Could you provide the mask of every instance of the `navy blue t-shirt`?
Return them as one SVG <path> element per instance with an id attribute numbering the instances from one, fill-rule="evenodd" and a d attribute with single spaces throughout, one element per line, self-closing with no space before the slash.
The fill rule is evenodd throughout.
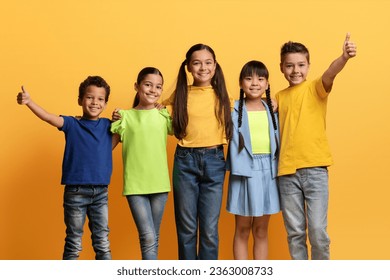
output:
<path id="1" fill-rule="evenodd" d="M 111 123 L 109 119 L 105 118 L 101 118 L 97 120 L 78 119 L 73 117 L 65 116 L 61 116 L 65 119 L 63 127 L 59 129 L 65 133 L 66 142 L 62 167 L 62 175 L 61 184 L 66 185 L 109 185 L 112 173 L 112 134 L 110 128 Z"/>

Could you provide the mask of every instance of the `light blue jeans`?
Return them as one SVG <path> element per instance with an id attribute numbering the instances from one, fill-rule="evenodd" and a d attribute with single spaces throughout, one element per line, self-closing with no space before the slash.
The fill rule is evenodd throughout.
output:
<path id="1" fill-rule="evenodd" d="M 311 249 L 311 259 L 326 260 L 330 258 L 329 249 L 330 240 L 327 231 L 327 223 L 328 201 L 329 194 L 328 189 L 328 170 L 324 167 L 315 167 L 311 168 L 306 168 L 298 169 L 295 174 L 282 176 L 278 177 L 280 194 L 281 205 L 284 221 L 288 236 L 288 242 L 291 258 L 295 260 L 308 260 L 307 238 L 306 229 L 308 233 Z"/>
<path id="2" fill-rule="evenodd" d="M 219 240 L 218 229 L 218 225 L 222 200 L 223 185 L 225 176 L 225 160 L 222 146 L 210 149 L 204 148 L 185 148 L 177 146 L 175 154 L 173 176 L 174 199 L 176 226 L 178 239 L 179 259 L 184 260 L 193 260 L 197 259 L 206 260 L 214 260 L 218 259 Z M 197 243 L 199 237 L 199 247 Z"/>
<path id="3" fill-rule="evenodd" d="M 159 234 L 161 221 L 168 196 L 167 192 L 160 193 L 145 195 L 130 195 L 126 196 L 128 203 L 138 231 L 141 250 L 143 260 L 157 260 L 158 256 Z"/>
<path id="4" fill-rule="evenodd" d="M 82 242 L 83 228 L 87 216 L 89 221 L 88 225 L 92 235 L 92 243 L 95 253 L 96 260 L 111 260 L 111 256 L 110 243 L 108 237 L 109 233 L 108 220 L 108 187 L 105 185 L 65 185 L 63 208 L 64 206 L 64 219 L 66 227 L 66 234 L 63 258 L 65 260 L 75 260 L 79 258 L 79 253 L 82 249 Z"/>

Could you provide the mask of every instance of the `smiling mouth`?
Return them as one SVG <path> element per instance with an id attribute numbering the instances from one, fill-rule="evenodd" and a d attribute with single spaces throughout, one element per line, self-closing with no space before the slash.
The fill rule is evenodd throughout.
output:
<path id="1" fill-rule="evenodd" d="M 158 97 L 158 95 L 157 94 L 145 93 L 146 96 L 151 97 Z"/>

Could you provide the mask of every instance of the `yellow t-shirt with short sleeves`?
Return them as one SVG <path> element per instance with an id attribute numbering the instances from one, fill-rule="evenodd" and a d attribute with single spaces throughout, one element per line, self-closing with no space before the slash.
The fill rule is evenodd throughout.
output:
<path id="1" fill-rule="evenodd" d="M 227 144 L 224 125 L 221 125 L 216 117 L 217 99 L 214 89 L 210 86 L 202 87 L 188 86 L 188 97 L 187 101 L 188 119 L 188 124 L 186 130 L 186 136 L 178 142 L 179 145 L 185 147 L 207 147 L 224 144 Z M 162 104 L 167 106 L 168 112 L 169 110 L 172 116 L 172 108 L 174 100 L 174 93 L 166 100 L 164 100 Z M 235 104 L 231 101 L 231 107 Z"/>
<path id="2" fill-rule="evenodd" d="M 295 173 L 297 169 L 310 167 L 323 166 L 330 166 L 333 162 L 326 134 L 326 118 L 328 94 L 325 90 L 322 83 L 321 77 L 313 81 L 306 81 L 298 85 L 284 89 L 276 94 L 276 98 L 278 102 L 279 120 L 280 127 L 281 145 L 278 168 L 278 176 L 291 174 Z"/>

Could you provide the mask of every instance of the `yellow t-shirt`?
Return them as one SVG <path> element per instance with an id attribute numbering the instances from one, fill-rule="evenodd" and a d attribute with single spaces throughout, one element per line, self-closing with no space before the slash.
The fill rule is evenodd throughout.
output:
<path id="1" fill-rule="evenodd" d="M 178 141 L 178 145 L 185 147 L 207 147 L 224 144 L 227 144 L 225 133 L 224 125 L 220 125 L 216 116 L 215 111 L 218 105 L 216 95 L 212 86 L 201 87 L 189 86 L 188 91 L 187 109 L 188 111 L 188 123 L 186 131 L 186 137 Z M 168 111 L 172 112 L 172 108 L 175 92 L 166 100 L 164 100 L 162 104 L 167 106 Z"/>
<path id="2" fill-rule="evenodd" d="M 294 174 L 297 169 L 301 168 L 321 166 L 330 166 L 333 162 L 326 134 L 326 126 L 327 94 L 322 83 L 322 77 L 312 81 L 306 81 L 298 85 L 284 89 L 276 94 L 276 98 L 278 102 L 279 118 L 281 142 L 281 146 L 278 169 L 278 176 L 290 174 Z"/>
<path id="3" fill-rule="evenodd" d="M 269 132 L 269 128 L 267 111 L 248 111 L 248 121 L 250 132 L 251 145 L 253 154 L 270 154 L 271 152 Z"/>

